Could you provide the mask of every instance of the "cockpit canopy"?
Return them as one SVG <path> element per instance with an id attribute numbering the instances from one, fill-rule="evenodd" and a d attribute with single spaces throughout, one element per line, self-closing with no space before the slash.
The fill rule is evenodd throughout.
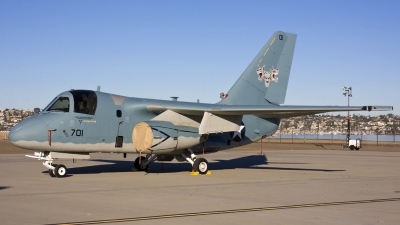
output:
<path id="1" fill-rule="evenodd" d="M 73 99 L 72 103 L 70 100 L 70 97 L 60 95 L 57 99 L 57 97 L 46 107 L 44 111 L 53 111 L 70 112 L 71 103 L 73 104 L 72 112 L 77 113 L 93 115 L 95 114 L 97 106 L 97 96 L 94 91 L 84 90 L 73 90 L 68 92 L 72 94 Z"/>

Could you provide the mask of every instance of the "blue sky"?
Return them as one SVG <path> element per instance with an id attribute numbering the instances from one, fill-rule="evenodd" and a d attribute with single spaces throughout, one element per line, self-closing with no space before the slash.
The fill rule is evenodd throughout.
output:
<path id="1" fill-rule="evenodd" d="M 25 109 L 42 108 L 59 93 L 71 89 L 95 89 L 99 84 L 102 91 L 127 96 L 169 100 L 171 96 L 179 96 L 179 101 L 202 102 L 213 103 L 219 101 L 219 92 L 227 92 L 272 34 L 278 30 L 298 34 L 285 105 L 347 105 L 347 99 L 342 96 L 342 86 L 353 86 L 353 96 L 350 100 L 351 105 L 394 105 L 393 113 L 400 115 L 399 95 L 400 91 L 400 81 L 398 69 L 400 62 L 400 1 L 251 1 L 145 1 L 10 1 L 0 0 L 0 109 L 11 108 Z M 388 112 L 379 112 L 370 115 L 384 114 Z"/>

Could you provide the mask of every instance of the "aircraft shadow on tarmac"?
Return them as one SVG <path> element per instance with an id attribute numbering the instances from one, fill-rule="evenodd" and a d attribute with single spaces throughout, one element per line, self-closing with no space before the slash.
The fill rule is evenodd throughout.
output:
<path id="1" fill-rule="evenodd" d="M 0 191 L 6 189 L 11 188 L 8 186 L 0 186 Z"/>
<path id="2" fill-rule="evenodd" d="M 346 170 L 313 169 L 305 168 L 279 167 L 271 167 L 268 165 L 274 164 L 278 165 L 279 164 L 291 165 L 296 164 L 307 164 L 309 163 L 281 162 L 268 162 L 267 156 L 261 155 L 253 155 L 227 160 L 216 160 L 209 163 L 209 168 L 211 171 L 216 170 L 220 170 L 235 169 L 239 168 L 244 169 L 278 170 L 299 171 L 333 172 L 340 172 Z M 70 176 L 76 174 L 95 174 L 102 173 L 125 172 L 132 172 L 134 166 L 134 162 L 123 160 L 102 160 L 92 159 L 91 161 L 107 163 L 106 164 L 68 168 L 68 173 Z M 167 173 L 191 171 L 191 167 L 189 163 L 183 162 L 178 162 L 155 162 L 151 164 L 149 173 Z M 47 173 L 47 171 L 43 171 L 43 173 Z"/>

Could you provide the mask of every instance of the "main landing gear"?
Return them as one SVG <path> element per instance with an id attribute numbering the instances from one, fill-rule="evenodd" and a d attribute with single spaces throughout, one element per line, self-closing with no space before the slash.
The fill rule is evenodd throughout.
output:
<path id="1" fill-rule="evenodd" d="M 187 161 L 192 164 L 192 169 L 194 172 L 198 172 L 199 174 L 203 175 L 207 174 L 208 170 L 208 162 L 206 159 L 202 158 L 197 158 L 191 148 L 190 149 L 189 147 L 188 152 L 190 152 L 190 157 L 189 157 L 184 153 L 181 154 L 186 160 Z"/>
<path id="2" fill-rule="evenodd" d="M 148 163 L 145 167 L 144 165 L 146 160 L 146 157 L 142 156 L 138 157 L 137 157 L 134 162 L 134 167 L 139 171 L 147 171 L 149 166 Z"/>
<path id="3" fill-rule="evenodd" d="M 148 153 L 150 154 L 146 154 L 146 157 L 142 156 L 140 156 L 135 159 L 134 166 L 138 171 L 148 171 L 148 170 L 150 163 L 151 163 L 157 160 L 158 155 Z"/>
<path id="4" fill-rule="evenodd" d="M 185 161 L 185 160 L 191 164 L 193 172 L 198 172 L 198 174 L 204 175 L 208 173 L 208 168 L 209 168 L 207 159 L 201 158 L 197 158 L 195 154 L 193 153 L 192 149 L 188 148 L 185 152 L 181 153 L 181 155 L 174 155 L 175 158 L 179 161 Z M 137 157 L 134 163 L 135 168 L 139 171 L 147 171 L 149 167 L 149 164 L 157 160 L 159 156 L 160 155 L 148 153 L 150 154 L 146 154 L 146 157 L 142 156 Z M 190 157 L 186 156 L 190 153 Z M 166 160 L 162 160 L 160 161 L 164 161 Z"/>

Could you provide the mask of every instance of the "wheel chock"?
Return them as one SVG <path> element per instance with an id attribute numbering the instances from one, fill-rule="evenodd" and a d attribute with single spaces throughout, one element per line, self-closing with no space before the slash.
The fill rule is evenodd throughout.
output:
<path id="1" fill-rule="evenodd" d="M 193 176 L 195 176 L 199 175 L 199 172 L 193 172 L 193 170 L 190 174 Z M 211 172 L 209 171 L 204 175 L 211 175 Z"/>

